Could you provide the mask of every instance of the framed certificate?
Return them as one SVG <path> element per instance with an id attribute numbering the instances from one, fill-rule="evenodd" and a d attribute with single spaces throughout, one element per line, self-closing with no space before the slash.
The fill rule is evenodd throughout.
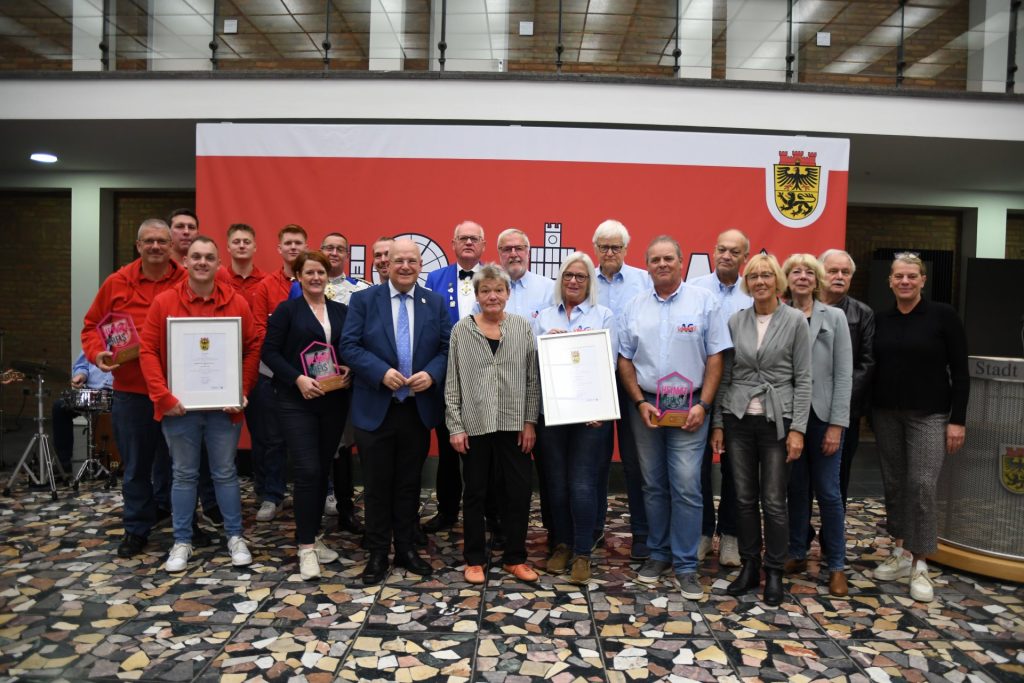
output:
<path id="1" fill-rule="evenodd" d="M 620 415 L 615 375 L 615 362 L 608 329 L 581 332 L 545 335 L 538 338 L 539 365 L 545 424 L 552 425 L 571 424 L 619 419 Z"/>
<path id="2" fill-rule="evenodd" d="M 175 318 L 167 318 L 167 369 L 169 389 L 187 410 L 209 410 L 229 407 L 242 407 L 242 372 L 241 317 L 197 317 Z"/>

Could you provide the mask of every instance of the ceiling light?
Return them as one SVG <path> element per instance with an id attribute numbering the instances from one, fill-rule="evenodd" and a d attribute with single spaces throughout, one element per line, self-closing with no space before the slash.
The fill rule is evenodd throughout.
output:
<path id="1" fill-rule="evenodd" d="M 37 162 L 44 163 L 54 163 L 58 161 L 58 156 L 48 153 L 34 153 L 30 155 L 30 159 Z"/>

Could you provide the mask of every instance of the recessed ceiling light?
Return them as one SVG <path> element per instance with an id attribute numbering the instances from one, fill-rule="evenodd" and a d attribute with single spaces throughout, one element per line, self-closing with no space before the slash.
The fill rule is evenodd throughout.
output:
<path id="1" fill-rule="evenodd" d="M 44 163 L 54 163 L 58 161 L 58 157 L 55 155 L 47 153 L 34 153 L 30 155 L 30 159 L 37 162 Z"/>

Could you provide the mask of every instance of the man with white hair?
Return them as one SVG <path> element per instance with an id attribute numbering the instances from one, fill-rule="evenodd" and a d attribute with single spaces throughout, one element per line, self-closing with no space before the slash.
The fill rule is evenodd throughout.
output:
<path id="1" fill-rule="evenodd" d="M 848 495 L 848 489 L 852 461 L 859 442 L 860 417 L 869 409 L 870 388 L 875 364 L 873 353 L 873 342 L 875 327 L 874 313 L 870 307 L 848 295 L 856 267 L 850 253 L 839 249 L 828 249 L 819 258 L 825 272 L 825 285 L 822 291 L 822 300 L 827 304 L 840 308 L 846 315 L 852 343 L 853 359 L 853 383 L 850 410 L 850 424 L 845 433 L 840 470 L 840 487 L 845 510 Z"/>
<path id="2" fill-rule="evenodd" d="M 610 219 L 600 223 L 593 236 L 594 250 L 598 267 L 597 278 L 597 292 L 599 304 L 611 309 L 617 319 L 623 314 L 629 303 L 638 295 L 653 290 L 651 277 L 646 270 L 625 264 L 625 258 L 631 235 L 619 220 Z M 618 447 L 626 482 L 632 539 L 631 559 L 646 560 L 651 555 L 646 542 L 649 531 L 643 496 L 643 479 L 629 416 L 635 409 L 632 400 L 626 392 L 621 377 L 617 380 L 621 418 L 616 424 Z M 610 451 L 602 461 L 605 465 L 600 480 L 603 490 L 599 490 L 597 528 L 603 531 L 607 510 L 607 492 L 608 470 L 612 455 Z M 595 540 L 595 546 L 604 538 L 602 533 Z"/>
<path id="3" fill-rule="evenodd" d="M 510 295 L 505 308 L 506 312 L 517 314 L 529 320 L 536 318 L 539 311 L 553 305 L 554 281 L 549 278 L 530 272 L 530 246 L 528 238 L 524 232 L 516 228 L 508 228 L 499 235 L 497 241 L 500 263 L 511 279 Z"/>

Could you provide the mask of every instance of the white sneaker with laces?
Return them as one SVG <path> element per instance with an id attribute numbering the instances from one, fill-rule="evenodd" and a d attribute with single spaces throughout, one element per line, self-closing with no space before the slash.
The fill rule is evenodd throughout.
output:
<path id="1" fill-rule="evenodd" d="M 887 581 L 894 580 L 910 576 L 912 567 L 912 559 L 900 549 L 894 548 L 889 557 L 874 569 L 873 574 L 874 578 Z"/>
<path id="2" fill-rule="evenodd" d="M 738 549 L 738 540 L 736 536 L 730 535 L 723 535 L 720 537 L 719 556 L 719 565 L 729 567 L 737 567 L 741 566 L 741 560 Z"/>
<path id="3" fill-rule="evenodd" d="M 303 580 L 310 580 L 320 578 L 321 574 L 316 552 L 314 548 L 300 548 L 298 551 L 298 560 L 300 575 Z"/>
<path id="4" fill-rule="evenodd" d="M 930 602 L 934 600 L 934 595 L 933 582 L 928 573 L 928 569 L 925 562 L 919 561 L 912 571 L 909 583 L 911 597 L 916 601 L 921 602 Z"/>
<path id="5" fill-rule="evenodd" d="M 712 537 L 701 535 L 700 541 L 697 553 L 697 557 L 698 561 L 703 561 L 712 549 Z"/>
<path id="6" fill-rule="evenodd" d="M 233 566 L 246 566 L 252 564 L 252 556 L 244 540 L 241 536 L 231 536 L 227 542 L 227 546 Z"/>
<path id="7" fill-rule="evenodd" d="M 337 500 L 336 495 L 331 494 L 326 497 L 324 512 L 325 516 L 338 516 Z"/>
<path id="8" fill-rule="evenodd" d="M 283 507 L 281 503 L 276 504 L 271 501 L 263 501 L 260 506 L 256 514 L 256 520 L 259 521 L 264 522 L 273 520 Z"/>
<path id="9" fill-rule="evenodd" d="M 339 557 L 338 552 L 330 549 L 322 542 L 322 537 L 317 537 L 314 544 L 314 550 L 316 554 L 318 562 L 322 564 L 330 563 L 336 561 Z"/>
<path id="10" fill-rule="evenodd" d="M 189 543 L 175 542 L 170 551 L 168 558 L 165 563 L 164 569 L 169 572 L 180 572 L 185 570 L 189 559 L 192 553 L 192 547 Z"/>

